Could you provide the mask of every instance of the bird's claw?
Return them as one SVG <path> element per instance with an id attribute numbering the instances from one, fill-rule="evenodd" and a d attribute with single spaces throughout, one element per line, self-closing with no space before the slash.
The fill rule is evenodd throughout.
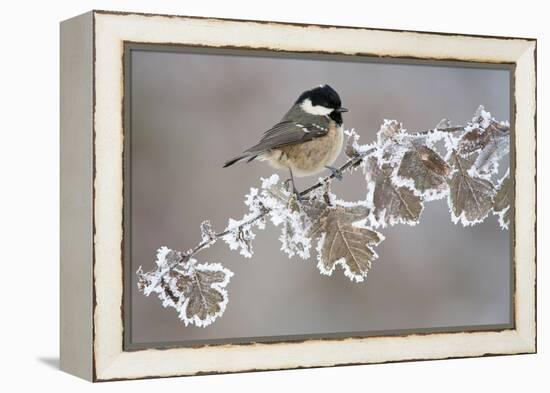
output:
<path id="1" fill-rule="evenodd" d="M 331 171 L 332 175 L 338 180 L 341 181 L 343 180 L 343 176 L 341 171 L 338 169 L 332 166 L 326 166 L 324 167 Z"/>

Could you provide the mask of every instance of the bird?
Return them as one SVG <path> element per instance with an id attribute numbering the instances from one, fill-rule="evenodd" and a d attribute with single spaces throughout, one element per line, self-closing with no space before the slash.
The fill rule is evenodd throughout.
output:
<path id="1" fill-rule="evenodd" d="M 330 85 L 324 84 L 305 91 L 301 94 L 281 120 L 272 127 L 263 133 L 258 143 L 247 149 L 241 154 L 225 162 L 223 166 L 225 168 L 242 161 L 250 162 L 256 159 L 266 161 L 276 169 L 288 169 L 293 190 L 300 200 L 300 194 L 295 185 L 294 177 L 302 177 L 314 175 L 328 168 L 336 177 L 341 179 L 341 174 L 332 165 L 340 153 L 343 145 L 343 120 L 342 113 L 348 112 L 347 108 L 342 107 L 340 96 Z"/>

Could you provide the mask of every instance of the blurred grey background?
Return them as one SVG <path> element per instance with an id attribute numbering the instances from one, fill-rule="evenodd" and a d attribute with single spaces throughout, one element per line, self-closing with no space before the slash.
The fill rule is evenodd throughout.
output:
<path id="1" fill-rule="evenodd" d="M 257 231 L 252 260 L 244 258 L 221 242 L 197 255 L 200 262 L 220 262 L 235 273 L 229 285 L 229 303 L 224 315 L 207 328 L 185 327 L 173 308 L 164 309 L 156 295 L 145 297 L 137 291 L 135 272 L 141 264 L 145 270 L 153 269 L 156 249 L 163 245 L 184 251 L 200 242 L 200 222 L 209 218 L 218 232 L 225 227 L 228 218 L 240 218 L 245 212 L 243 198 L 251 186 L 259 186 L 259 178 L 268 176 L 274 171 L 266 163 L 255 162 L 222 169 L 223 162 L 256 142 L 261 133 L 279 120 L 302 91 L 327 82 L 340 93 L 344 106 L 351 110 L 345 117 L 345 127 L 357 129 L 363 143 L 371 142 L 384 118 L 397 119 L 409 130 L 431 129 L 444 117 L 460 125 L 471 118 L 480 103 L 499 120 L 510 120 L 510 76 L 507 70 L 439 66 L 254 57 L 133 50 L 131 60 L 131 269 L 132 278 L 131 317 L 132 342 L 161 344 L 166 342 L 271 336 L 401 330 L 506 324 L 510 322 L 510 233 L 500 229 L 494 215 L 481 224 L 467 229 L 453 224 L 445 201 L 428 202 L 417 227 L 401 225 L 381 230 L 387 239 L 376 249 L 379 255 L 365 283 L 352 283 L 339 268 L 329 277 L 319 274 L 315 260 L 290 259 L 280 250 L 279 229 L 268 226 L 266 231 Z M 365 181 L 357 173 L 334 185 L 334 193 L 348 200 L 365 198 Z M 313 183 L 317 178 L 304 178 L 297 183 L 303 187 Z M 343 153 L 337 164 L 346 160 Z"/>

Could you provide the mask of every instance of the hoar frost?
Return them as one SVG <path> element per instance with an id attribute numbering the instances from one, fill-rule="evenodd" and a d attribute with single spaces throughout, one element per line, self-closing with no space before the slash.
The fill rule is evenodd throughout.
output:
<path id="1" fill-rule="evenodd" d="M 250 192 L 246 197 L 245 204 L 251 211 L 242 219 L 245 221 L 251 217 L 268 211 L 267 216 L 274 226 L 281 226 L 281 234 L 279 238 L 281 242 L 281 249 L 290 257 L 297 255 L 304 259 L 309 258 L 310 246 L 310 240 L 305 234 L 307 223 L 307 217 L 300 211 L 298 203 L 293 193 L 284 186 L 279 183 L 279 178 L 276 174 L 264 180 L 263 178 L 260 190 L 252 188 Z M 260 224 L 265 226 L 265 221 Z"/>
<path id="2" fill-rule="evenodd" d="M 512 198 L 513 186 L 508 169 L 504 176 L 499 181 L 497 187 L 497 191 L 493 199 L 493 212 L 498 216 L 498 220 L 500 225 L 502 229 L 508 229 L 510 221 L 510 206 Z"/>
<path id="3" fill-rule="evenodd" d="M 252 243 L 256 236 L 254 230 L 263 230 L 269 222 L 280 229 L 281 250 L 289 257 L 297 256 L 307 260 L 315 254 L 318 268 L 321 274 L 330 276 L 340 267 L 346 277 L 355 282 L 361 282 L 365 280 L 373 262 L 378 256 L 375 249 L 385 238 L 377 229 L 400 224 L 415 225 L 419 223 L 425 202 L 446 199 L 452 222 L 466 226 L 474 225 L 483 221 L 491 212 L 497 216 L 502 230 L 509 227 L 513 187 L 509 172 L 497 180 L 499 160 L 509 152 L 510 131 L 508 122 L 497 122 L 481 105 L 467 126 L 452 126 L 449 120 L 443 118 L 432 131 L 409 133 L 397 120 L 384 120 L 373 143 L 360 145 L 358 133 L 353 130 L 345 131 L 347 142 L 344 150 L 349 159 L 342 167 L 344 173 L 360 168 L 364 172 L 365 186 L 364 198 L 357 201 L 344 201 L 329 191 L 333 176 L 325 177 L 298 198 L 290 189 L 288 182 L 281 182 L 277 174 L 261 179 L 260 188 L 251 188 L 244 201 L 247 211 L 241 219 L 229 219 L 225 229 L 217 235 L 209 220 L 201 224 L 201 244 L 186 253 L 162 247 L 158 249 L 155 269 L 145 274 L 141 268 L 137 271 L 139 288 L 146 296 L 156 292 L 164 307 L 174 307 L 185 325 L 207 326 L 224 313 L 228 299 L 226 288 L 233 273 L 219 264 L 200 264 L 194 257 L 195 253 L 212 245 L 220 238 L 233 250 L 248 258 L 253 257 Z"/>
<path id="4" fill-rule="evenodd" d="M 152 293 L 156 293 L 160 299 L 164 307 L 172 307 L 178 312 L 178 316 L 186 326 L 190 324 L 200 327 L 208 326 L 224 313 L 228 302 L 228 294 L 225 288 L 234 274 L 220 264 L 198 263 L 196 259 L 190 257 L 184 253 L 163 247 L 157 250 L 156 270 L 144 273 L 141 267 L 137 270 L 139 288 L 147 297 Z"/>

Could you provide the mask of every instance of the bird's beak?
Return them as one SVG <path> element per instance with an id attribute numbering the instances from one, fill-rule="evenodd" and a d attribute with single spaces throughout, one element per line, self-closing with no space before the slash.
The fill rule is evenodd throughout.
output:
<path id="1" fill-rule="evenodd" d="M 343 107 L 339 107 L 341 108 L 336 109 L 336 111 L 341 113 L 348 112 L 349 112 L 349 109 Z"/>

